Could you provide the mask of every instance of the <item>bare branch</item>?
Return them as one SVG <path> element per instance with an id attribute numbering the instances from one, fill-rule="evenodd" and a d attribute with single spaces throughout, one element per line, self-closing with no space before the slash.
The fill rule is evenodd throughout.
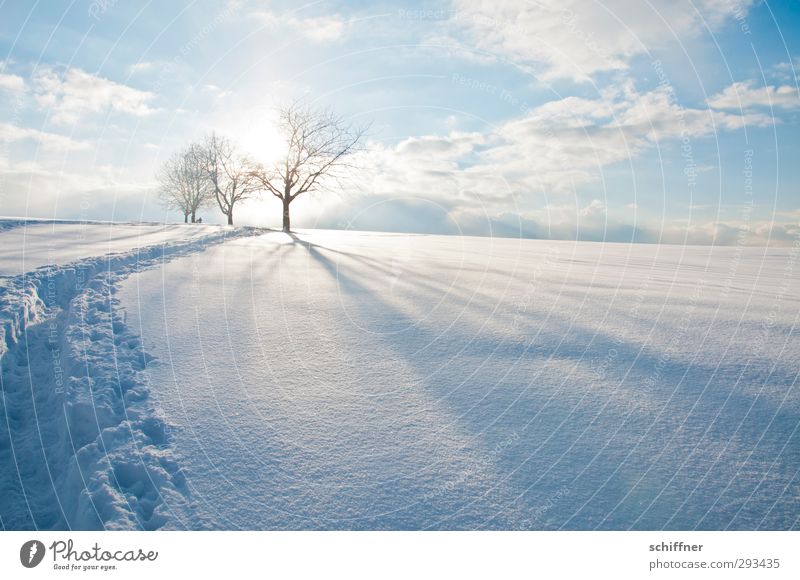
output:
<path id="1" fill-rule="evenodd" d="M 352 155 L 360 150 L 360 144 L 366 133 L 367 128 L 357 128 L 329 110 L 314 109 L 301 101 L 297 101 L 281 110 L 279 128 L 286 141 L 286 154 L 270 169 L 261 168 L 257 175 L 262 187 L 284 202 L 284 231 L 289 231 L 289 204 L 301 194 L 317 190 L 327 183 L 337 183 L 340 172 L 353 168 L 349 161 Z"/>
<path id="2" fill-rule="evenodd" d="M 227 139 L 214 133 L 206 137 L 202 149 L 203 166 L 206 178 L 210 184 L 215 199 L 222 213 L 227 216 L 228 224 L 232 226 L 234 208 L 238 202 L 251 198 L 262 188 L 262 182 L 258 165 L 248 157 L 238 153 L 232 143 Z"/>
<path id="3" fill-rule="evenodd" d="M 200 208 L 208 205 L 212 198 L 212 192 L 210 184 L 206 178 L 200 147 L 196 144 L 192 144 L 183 150 L 176 153 L 162 165 L 157 177 L 159 184 L 159 195 L 162 201 L 168 208 L 181 210 L 186 221 L 191 217 L 194 223 L 196 213 Z"/>

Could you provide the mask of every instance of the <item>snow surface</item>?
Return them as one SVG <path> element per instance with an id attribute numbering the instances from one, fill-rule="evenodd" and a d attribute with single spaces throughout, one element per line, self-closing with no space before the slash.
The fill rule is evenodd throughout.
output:
<path id="1" fill-rule="evenodd" d="M 796 529 L 800 524 L 800 397 L 796 386 L 800 346 L 795 329 L 800 308 L 797 262 L 800 246 L 785 249 L 685 247 L 310 231 L 293 236 L 236 229 L 185 240 L 7 278 L 0 307 L 3 391 L 0 437 L 0 518 L 6 528 L 285 529 Z"/>
<path id="2" fill-rule="evenodd" d="M 46 265 L 65 264 L 83 258 L 92 257 L 114 252 L 126 252 L 137 248 L 189 239 L 198 239 L 218 231 L 220 226 L 192 224 L 139 224 L 88 222 L 2 220 L 0 224 L 0 276 L 18 275 Z"/>
<path id="3" fill-rule="evenodd" d="M 253 228 L 211 228 L 202 236 L 184 229 L 184 240 L 168 242 L 175 232 L 157 236 L 152 228 L 129 226 L 130 240 L 115 239 L 114 249 L 137 248 L 60 265 L 48 259 L 50 265 L 16 276 L 0 276 L 0 395 L 0 525 L 6 529 L 156 529 L 168 521 L 153 510 L 172 494 L 181 497 L 182 474 L 166 444 L 166 425 L 149 401 L 149 387 L 141 371 L 151 358 L 126 326 L 114 294 L 121 279 L 142 268 L 153 267 L 174 256 L 203 251 L 209 245 L 238 236 L 256 233 Z M 63 261 L 87 251 L 88 247 L 58 249 L 57 254 Z M 63 228 L 66 241 L 75 228 L 59 223 L 50 239 L 56 243 Z M 142 247 L 145 238 L 152 244 Z"/>
<path id="4" fill-rule="evenodd" d="M 800 511 L 800 396 L 796 387 L 800 343 L 793 331 L 799 310 L 796 249 L 707 248 L 324 232 L 306 232 L 293 239 L 281 233 L 238 239 L 128 278 L 119 295 L 129 322 L 156 360 L 146 370 L 156 403 L 170 427 L 170 444 L 186 478 L 187 501 L 174 506 L 168 526 L 180 528 L 457 529 L 797 528 Z"/>

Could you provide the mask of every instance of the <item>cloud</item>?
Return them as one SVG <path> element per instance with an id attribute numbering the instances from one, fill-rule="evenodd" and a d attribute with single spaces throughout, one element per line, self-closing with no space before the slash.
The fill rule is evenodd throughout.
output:
<path id="1" fill-rule="evenodd" d="M 406 139 L 394 147 L 372 144 L 369 162 L 374 169 L 365 189 L 370 192 L 415 195 L 425 191 L 437 199 L 457 199 L 462 207 L 496 203 L 506 205 L 531 194 L 562 195 L 574 194 L 577 187 L 599 181 L 606 167 L 635 158 L 645 151 L 672 141 L 707 137 L 720 130 L 736 130 L 746 125 L 769 126 L 774 122 L 769 116 L 758 113 L 740 115 L 727 112 L 681 107 L 672 100 L 668 89 L 659 89 L 646 93 L 637 93 L 626 90 L 608 91 L 594 99 L 569 97 L 545 103 L 484 133 L 452 133 L 442 136 L 426 136 Z"/>
<path id="2" fill-rule="evenodd" d="M 580 210 L 581 216 L 587 216 L 606 215 L 606 210 L 605 205 L 599 199 L 594 199 L 585 207 Z"/>
<path id="3" fill-rule="evenodd" d="M 708 101 L 709 106 L 716 109 L 739 110 L 747 110 L 759 107 L 774 107 L 786 109 L 800 108 L 800 93 L 796 86 L 785 85 L 781 86 L 756 86 L 754 81 L 735 82 L 720 93 L 711 97 Z"/>
<path id="4" fill-rule="evenodd" d="M 800 222 L 800 208 L 788 211 L 776 212 L 776 215 L 780 215 L 786 217 L 788 217 L 797 222 Z"/>
<path id="5" fill-rule="evenodd" d="M 226 90 L 216 85 L 212 84 L 206 84 L 201 87 L 201 91 L 205 93 L 211 94 L 214 98 L 218 99 L 222 99 L 232 94 L 232 91 Z"/>
<path id="6" fill-rule="evenodd" d="M 23 78 L 17 75 L 0 73 L 0 91 L 21 92 L 25 90 L 25 83 Z"/>
<path id="7" fill-rule="evenodd" d="M 795 57 L 788 62 L 782 62 L 775 65 L 766 71 L 765 70 L 767 76 L 781 82 L 796 83 L 797 79 L 797 72 L 800 67 L 800 57 Z"/>
<path id="8" fill-rule="evenodd" d="M 746 13 L 753 1 L 699 0 L 655 0 L 649 2 L 631 2 L 627 0 L 607 0 L 600 2 L 589 0 L 541 0 L 534 2 L 521 2 L 517 0 L 456 0 L 453 20 L 458 33 L 465 35 L 473 46 L 526 66 L 543 66 L 542 78 L 569 78 L 585 82 L 598 72 L 625 70 L 633 57 L 652 49 L 674 44 L 676 37 L 696 35 L 707 25 L 715 29 L 730 18 Z"/>
<path id="9" fill-rule="evenodd" d="M 603 182 L 603 174 L 611 165 L 632 160 L 651 149 L 711 136 L 719 131 L 736 130 L 746 125 L 769 126 L 774 120 L 761 113 L 736 114 L 729 112 L 679 106 L 665 87 L 639 94 L 628 85 L 606 91 L 594 98 L 568 97 L 547 102 L 484 132 L 450 132 L 445 135 L 428 135 L 405 139 L 393 146 L 371 142 L 359 163 L 364 168 L 350 193 L 372 201 L 387 216 L 412 216 L 409 198 L 430 204 L 424 222 L 408 231 L 425 231 L 426 223 L 439 233 L 457 233 L 460 227 L 475 235 L 495 234 L 580 239 L 654 242 L 666 235 L 665 229 L 646 229 L 613 219 L 602 198 L 577 203 L 579 188 Z M 326 211 L 326 224 L 351 221 L 353 208 L 365 208 L 360 202 L 350 200 L 344 212 Z M 693 226 L 692 240 L 722 240 L 724 225 L 716 228 Z M 376 218 L 371 221 L 364 214 L 357 220 L 355 226 L 371 229 L 396 228 L 399 222 Z M 632 206 L 628 206 L 623 215 L 630 219 Z M 402 227 L 409 228 L 408 219 L 402 219 Z M 671 240 L 678 240 L 678 233 L 670 233 Z"/>
<path id="10" fill-rule="evenodd" d="M 800 236 L 800 227 L 796 222 L 782 222 L 765 220 L 748 223 L 737 221 L 714 221 L 694 223 L 630 223 L 608 215 L 602 202 L 595 200 L 582 207 L 574 203 L 548 204 L 534 211 L 487 211 L 477 208 L 459 208 L 445 200 L 435 201 L 419 196 L 390 197 L 368 196 L 331 207 L 316 219 L 301 225 L 309 227 L 436 234 L 611 242 L 657 243 L 694 245 L 789 246 Z"/>
<path id="11" fill-rule="evenodd" d="M 783 246 L 791 245 L 800 235 L 800 226 L 796 223 L 767 220 L 761 220 L 751 223 L 747 223 L 736 221 L 714 221 L 697 224 L 668 226 L 659 232 L 659 240 L 663 243 L 705 245 Z"/>
<path id="12" fill-rule="evenodd" d="M 288 29 L 314 42 L 322 43 L 336 41 L 344 37 L 346 31 L 347 23 L 341 16 L 335 14 L 317 17 L 299 18 L 292 15 L 279 15 L 267 10 L 256 10 L 249 13 L 249 17 L 261 22 L 268 28 L 281 30 Z"/>
<path id="13" fill-rule="evenodd" d="M 4 60 L 0 60 L 0 91 L 17 92 L 23 92 L 25 89 L 25 82 L 23 78 L 17 75 L 6 73 L 5 71 L 8 61 Z"/>
<path id="14" fill-rule="evenodd" d="M 1 214 L 10 216 L 53 217 L 63 219 L 93 219 L 108 220 L 131 219 L 138 216 L 149 215 L 155 218 L 163 214 L 158 205 L 155 195 L 150 194 L 154 186 L 145 180 L 127 181 L 119 177 L 112 166 L 94 165 L 83 171 L 64 167 L 62 162 L 27 161 L 0 168 L 0 180 L 3 190 L 14 194 L 4 196 L 0 205 Z"/>
<path id="15" fill-rule="evenodd" d="M 156 67 L 156 63 L 151 61 L 141 61 L 131 65 L 128 69 L 130 75 L 151 71 Z"/>
<path id="16" fill-rule="evenodd" d="M 67 137 L 60 135 L 28 128 L 24 128 L 5 123 L 0 123 L 0 140 L 11 143 L 29 140 L 36 142 L 43 148 L 53 150 L 62 150 L 66 151 L 88 149 L 89 145 L 83 142 L 79 142 Z"/>
<path id="17" fill-rule="evenodd" d="M 42 66 L 37 69 L 33 77 L 33 82 L 36 101 L 41 107 L 49 109 L 51 119 L 56 123 L 65 124 L 77 123 L 87 114 L 108 112 L 112 111 L 137 116 L 149 115 L 156 110 L 149 105 L 156 96 L 152 93 L 138 90 L 128 86 L 105 79 L 76 68 L 70 68 L 63 74 L 58 74 L 52 67 Z"/>
<path id="18" fill-rule="evenodd" d="M 669 90 L 661 88 L 647 93 L 636 93 L 628 90 L 608 91 L 594 99 L 571 97 L 552 101 L 532 109 L 522 116 L 500 125 L 488 134 L 452 134 L 445 138 L 449 146 L 434 138 L 413 140 L 415 148 L 424 142 L 429 148 L 436 144 L 438 154 L 408 156 L 409 141 L 398 145 L 390 161 L 384 160 L 380 181 L 396 185 L 405 181 L 396 174 L 398 168 L 413 177 L 406 183 L 417 188 L 427 175 L 448 178 L 441 181 L 456 187 L 459 193 L 478 192 L 482 200 L 497 199 L 511 200 L 513 196 L 534 192 L 553 194 L 570 194 L 577 186 L 598 181 L 605 166 L 634 158 L 644 151 L 669 140 L 707 137 L 719 130 L 736 130 L 746 125 L 769 126 L 774 122 L 769 116 L 758 113 L 743 115 L 705 109 L 684 108 L 672 101 Z M 423 191 L 437 191 L 443 184 L 429 183 Z"/>

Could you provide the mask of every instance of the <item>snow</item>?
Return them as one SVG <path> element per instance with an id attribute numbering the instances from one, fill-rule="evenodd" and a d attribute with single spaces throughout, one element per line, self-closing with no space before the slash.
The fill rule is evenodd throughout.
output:
<path id="1" fill-rule="evenodd" d="M 174 230 L 161 235 L 148 226 L 128 226 L 129 241 L 118 235 L 108 247 L 137 249 L 61 264 L 56 263 L 19 275 L 0 278 L 0 360 L 2 364 L 2 397 L 0 401 L 0 523 L 6 529 L 156 529 L 167 523 L 165 517 L 153 510 L 172 494 L 181 497 L 182 473 L 166 443 L 167 426 L 149 400 L 149 386 L 141 371 L 151 358 L 125 324 L 125 317 L 114 295 L 120 281 L 137 270 L 155 266 L 172 257 L 205 250 L 208 245 L 257 232 L 251 228 L 207 230 L 204 236 L 184 229 L 184 240 L 167 242 L 176 236 Z M 55 252 L 63 261 L 86 252 L 89 246 L 76 248 L 62 248 Z M 70 224 L 52 226 L 51 242 L 56 243 L 63 228 L 67 237 L 75 230 Z M 141 247 L 146 238 L 150 245 Z"/>
<path id="2" fill-rule="evenodd" d="M 796 386 L 800 345 L 794 330 L 800 308 L 797 263 L 799 249 L 633 245 L 302 230 L 293 236 L 235 228 L 193 240 L 176 227 L 171 242 L 94 258 L 6 278 L 3 296 L 3 407 L 0 411 L 0 518 L 6 528 L 241 529 L 797 529 L 800 512 L 800 398 Z M 64 248 L 63 260 L 69 260 L 83 250 Z M 49 344 L 52 327 L 59 347 Z"/>
<path id="3" fill-rule="evenodd" d="M 175 510 L 174 527 L 249 529 L 535 529 L 785 528 L 797 527 L 800 399 L 796 389 L 798 341 L 793 329 L 799 309 L 794 250 L 626 245 L 306 231 L 295 240 L 278 233 L 232 241 L 127 279 L 119 295 L 130 322 L 156 360 L 146 369 L 150 384 L 159 384 L 157 403 L 171 427 L 171 444 L 185 473 L 190 501 Z"/>
<path id="4" fill-rule="evenodd" d="M 192 224 L 139 224 L 88 222 L 5 220 L 0 222 L 0 276 L 18 275 L 49 264 L 65 264 L 83 258 L 92 257 L 114 252 L 126 252 L 137 248 L 189 239 L 197 239 L 220 231 L 220 226 Z"/>

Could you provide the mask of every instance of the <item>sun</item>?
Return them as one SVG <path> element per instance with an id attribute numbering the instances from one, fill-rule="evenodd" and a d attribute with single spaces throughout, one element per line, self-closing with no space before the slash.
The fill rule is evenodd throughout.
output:
<path id="1" fill-rule="evenodd" d="M 274 108 L 267 106 L 247 106 L 238 108 L 235 115 L 230 111 L 226 111 L 221 117 L 215 120 L 221 134 L 232 137 L 237 149 L 260 163 L 268 166 L 278 160 L 285 154 L 286 144 L 278 129 L 278 113 Z"/>
<path id="2" fill-rule="evenodd" d="M 236 135 L 236 143 L 243 153 L 247 154 L 260 163 L 268 165 L 278 160 L 285 154 L 286 144 L 278 128 L 278 119 L 276 110 L 267 107 L 258 107 L 245 112 L 234 120 L 229 134 Z"/>

